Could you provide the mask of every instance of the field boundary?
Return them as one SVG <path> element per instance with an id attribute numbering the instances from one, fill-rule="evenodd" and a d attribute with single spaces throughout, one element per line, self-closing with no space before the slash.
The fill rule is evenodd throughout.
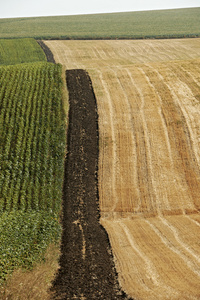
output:
<path id="1" fill-rule="evenodd" d="M 46 56 L 47 60 L 47 62 L 50 62 L 56 64 L 53 54 L 49 48 L 43 41 L 39 40 L 37 40 L 37 42 L 40 46 L 44 52 Z"/>
<path id="2" fill-rule="evenodd" d="M 137 36 L 129 37 L 130 36 L 126 37 L 127 36 L 121 37 L 110 36 L 106 37 L 90 37 L 92 36 L 86 37 L 70 37 L 66 36 L 54 37 L 37 37 L 37 39 L 38 41 L 43 40 L 49 41 L 54 40 L 87 40 L 85 41 L 90 40 L 94 41 L 97 40 L 152 40 L 157 39 L 155 40 L 172 39 L 181 39 L 196 38 L 200 38 L 200 34 L 181 34 L 179 35 L 160 35 L 162 36 L 156 35 Z"/>

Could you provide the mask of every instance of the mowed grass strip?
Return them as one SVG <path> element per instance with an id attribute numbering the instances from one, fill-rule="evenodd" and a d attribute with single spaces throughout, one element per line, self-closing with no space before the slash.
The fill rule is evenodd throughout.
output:
<path id="1" fill-rule="evenodd" d="M 11 271 L 18 267 L 31 267 L 36 260 L 41 259 L 48 245 L 59 238 L 61 229 L 59 222 L 59 217 L 61 205 L 65 147 L 65 116 L 62 101 L 62 66 L 49 63 L 35 63 L 33 64 L 24 64 L 12 66 L 0 67 L 0 165 L 1 169 L 0 176 L 0 283 L 4 280 Z"/>
<path id="2" fill-rule="evenodd" d="M 130 38 L 161 38 L 184 37 L 192 37 L 200 36 L 200 7 L 195 8 L 190 8 L 166 10 L 131 12 L 117 13 L 97 14 L 66 16 L 40 17 L 20 18 L 0 19 L 0 38 L 13 38 L 32 37 L 40 39 L 67 39 L 107 39 Z"/>
<path id="3" fill-rule="evenodd" d="M 46 61 L 46 57 L 44 53 L 41 48 L 35 40 L 31 38 L 26 38 L 28 39 L 0 39 L 0 65 L 12 65 L 21 63 L 25 63 L 42 61 Z"/>

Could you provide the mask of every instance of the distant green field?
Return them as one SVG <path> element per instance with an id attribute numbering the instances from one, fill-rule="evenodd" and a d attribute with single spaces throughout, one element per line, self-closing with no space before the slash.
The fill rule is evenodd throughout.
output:
<path id="1" fill-rule="evenodd" d="M 13 40 L 0 39 L 0 65 L 11 65 L 15 64 L 33 62 L 46 61 L 46 57 L 43 51 L 36 41 L 34 39 L 30 38 L 28 39 L 11 39 Z"/>
<path id="2" fill-rule="evenodd" d="M 114 39 L 119 38 L 155 38 L 190 37 L 200 36 L 200 7 L 196 8 L 190 8 L 167 10 L 148 11 L 138 12 L 130 12 L 106 14 L 96 14 L 88 15 L 66 16 L 40 17 L 5 19 L 0 19 L 0 38 L 9 38 L 32 37 L 40 39 L 48 39 L 52 38 L 65 39 L 91 39 L 110 38 Z"/>

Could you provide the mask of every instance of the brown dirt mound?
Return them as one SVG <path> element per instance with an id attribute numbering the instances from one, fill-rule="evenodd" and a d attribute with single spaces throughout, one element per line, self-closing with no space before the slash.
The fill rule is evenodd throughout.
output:
<path id="1" fill-rule="evenodd" d="M 83 70 L 67 70 L 66 75 L 67 85 L 69 93 L 70 110 L 69 111 L 69 125 L 67 141 L 68 145 L 68 151 L 65 164 L 65 178 L 63 192 L 63 232 L 61 250 L 62 254 L 60 258 L 60 268 L 52 287 L 56 299 L 98 299 L 109 300 L 127 298 L 127 296 L 120 290 L 117 279 L 117 275 L 114 266 L 113 259 L 107 233 L 99 222 L 100 215 L 99 211 L 98 180 L 97 176 L 98 166 L 98 119 L 96 101 L 89 75 Z"/>

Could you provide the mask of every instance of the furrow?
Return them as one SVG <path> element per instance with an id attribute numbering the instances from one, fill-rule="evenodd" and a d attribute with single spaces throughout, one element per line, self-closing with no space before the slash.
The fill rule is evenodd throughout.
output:
<path id="1" fill-rule="evenodd" d="M 197 254 L 190 248 L 188 244 L 184 242 L 182 238 L 181 239 L 180 234 L 182 235 L 183 232 L 182 232 L 179 234 L 178 230 L 174 227 L 170 221 L 174 219 L 169 219 L 167 220 L 166 218 L 160 217 L 161 222 L 171 231 L 173 235 L 176 240 L 187 254 L 189 254 L 190 259 L 191 259 L 191 263 L 188 263 L 195 266 L 194 269 L 198 276 L 200 276 L 200 266 L 197 267 L 197 264 L 200 264 L 200 258 L 199 254 Z M 179 223 L 182 224 L 183 221 Z M 196 262 L 196 263 L 194 262 L 195 260 Z M 179 248 L 178 246 L 177 248 Z M 190 258 L 192 257 L 192 259 Z"/>
<path id="2" fill-rule="evenodd" d="M 192 180 L 197 181 L 196 176 L 198 175 L 193 176 L 191 173 L 195 174 L 194 171 L 196 167 L 187 168 L 188 164 L 192 165 L 192 154 L 187 139 L 186 130 L 184 126 L 184 117 L 181 110 L 174 97 L 176 97 L 166 79 L 161 73 L 162 72 L 152 66 L 148 65 L 147 69 L 146 71 L 152 84 L 154 85 L 158 93 L 160 93 L 162 101 L 163 114 L 165 118 L 168 129 L 168 133 L 171 144 L 172 153 L 173 153 L 174 166 L 173 173 L 171 173 L 171 187 L 174 186 L 172 192 L 177 191 L 171 199 L 171 209 L 180 213 L 184 213 L 184 211 L 190 212 L 195 211 L 193 196 L 194 192 L 191 190 Z M 176 198 L 176 201 L 172 200 Z M 169 214 L 166 211 L 165 214 Z"/>
<path id="3" fill-rule="evenodd" d="M 116 104 L 117 97 L 124 100 L 120 102 L 120 106 L 115 104 L 116 110 L 116 114 L 119 118 L 119 125 L 118 123 L 119 133 L 118 145 L 119 149 L 119 161 L 118 161 L 120 173 L 120 184 L 119 189 L 121 190 L 120 201 L 120 207 L 117 208 L 117 202 L 114 209 L 114 210 L 118 211 L 119 209 L 122 211 L 133 211 L 137 210 L 137 204 L 139 196 L 138 193 L 138 188 L 136 168 L 137 155 L 135 150 L 136 148 L 135 142 L 133 122 L 131 108 L 128 97 L 123 87 L 121 80 L 122 76 L 118 69 L 114 70 L 112 69 L 114 79 L 113 81 L 116 87 L 117 95 L 112 94 Z M 124 78 L 127 80 L 127 77 Z"/>
<path id="4" fill-rule="evenodd" d="M 167 74 L 165 72 L 165 84 L 169 90 L 171 94 L 176 107 L 179 111 L 180 119 L 180 127 L 182 134 L 181 145 L 179 145 L 179 151 L 183 164 L 185 176 L 186 181 L 195 206 L 199 211 L 200 207 L 200 199 L 199 195 L 200 177 L 200 172 L 198 163 L 199 159 L 199 148 L 196 143 L 196 139 L 193 133 L 192 127 L 196 127 L 192 119 L 192 113 L 190 95 L 192 98 L 192 94 L 186 84 L 179 80 L 175 74 L 176 79 L 169 82 Z M 192 209 L 192 204 L 189 210 Z M 188 203 L 188 200 L 185 201 Z"/>
<path id="5" fill-rule="evenodd" d="M 128 237 L 124 230 L 123 226 L 120 221 L 109 221 L 101 218 L 101 223 L 106 229 L 109 235 L 117 269 L 119 277 L 119 283 L 130 296 L 134 297 L 134 299 L 140 299 L 141 295 L 146 298 L 151 299 L 156 299 L 154 288 L 154 282 L 157 282 L 157 275 L 154 267 L 151 262 L 148 258 L 138 246 L 132 241 L 132 245 L 131 245 Z M 154 274 L 154 280 L 150 277 Z"/>
<path id="6" fill-rule="evenodd" d="M 145 95 L 145 91 L 141 89 L 137 82 L 137 78 L 142 75 L 139 69 L 139 75 L 136 69 L 134 75 L 131 73 L 129 73 L 130 79 L 132 86 L 136 93 L 137 97 L 134 101 L 137 101 L 138 109 L 138 124 L 140 128 L 141 136 L 137 134 L 137 138 L 136 143 L 138 143 L 137 148 L 138 146 L 138 151 L 137 156 L 140 164 L 142 164 L 141 173 L 137 175 L 139 176 L 138 180 L 140 180 L 140 194 L 143 194 L 142 205 L 142 211 L 148 214 L 152 215 L 150 214 L 156 215 L 154 214 L 160 213 L 160 209 L 158 205 L 155 188 L 155 184 L 154 179 L 152 165 L 152 155 L 151 148 L 150 143 L 151 145 L 149 130 L 147 123 L 147 120 L 145 115 L 146 105 L 147 105 Z M 141 155 L 141 151 L 144 151 L 143 158 Z M 147 204 L 147 209 L 144 208 Z M 146 89 L 146 84 L 145 87 Z"/>
<path id="7" fill-rule="evenodd" d="M 127 70 L 122 70 L 117 68 L 117 80 L 121 89 L 124 101 L 122 102 L 126 102 L 127 111 L 124 112 L 126 118 L 127 136 L 128 136 L 125 145 L 123 142 L 121 146 L 125 149 L 129 149 L 128 153 L 124 152 L 123 159 L 124 157 L 124 166 L 123 171 L 124 169 L 123 175 L 124 181 L 123 186 L 129 186 L 129 194 L 127 206 L 127 210 L 136 213 L 141 209 L 141 199 L 138 178 L 138 174 L 137 170 L 138 168 L 137 145 L 136 138 L 137 140 L 136 133 L 138 130 L 136 123 L 136 116 L 138 112 L 137 108 L 133 112 L 132 103 L 131 105 L 133 95 L 131 91 L 132 89 L 130 78 L 127 74 Z"/>
<path id="8" fill-rule="evenodd" d="M 102 164 L 107 162 L 107 168 L 103 167 L 102 166 L 102 170 L 106 172 L 106 171 L 110 171 L 110 174 L 102 173 L 102 182 L 103 186 L 100 192 L 100 203 L 102 211 L 105 211 L 109 207 L 108 211 L 113 211 L 115 204 L 117 200 L 116 187 L 116 162 L 117 158 L 116 139 L 116 134 L 114 124 L 114 114 L 112 101 L 110 93 L 108 88 L 107 83 L 104 79 L 104 74 L 98 70 L 100 80 L 106 97 L 105 99 L 103 112 L 100 108 L 100 113 L 104 114 L 106 110 L 108 113 L 107 115 L 110 120 L 110 126 L 111 132 L 106 132 L 106 136 L 102 136 L 101 138 L 104 139 L 104 144 L 99 151 L 103 151 L 103 155 Z M 107 147 L 112 156 L 112 159 L 108 161 L 108 157 L 106 157 L 104 152 Z M 109 170 L 109 165 L 111 169 Z M 108 195 L 110 196 L 108 199 Z M 108 191 L 111 190 L 111 192 Z M 106 205 L 106 207 L 103 206 Z"/>
<path id="9" fill-rule="evenodd" d="M 156 264 L 158 271 L 160 280 L 167 286 L 180 293 L 184 293 L 184 291 L 188 291 L 188 295 L 192 291 L 198 293 L 199 281 L 199 266 L 197 266 L 189 256 L 189 258 L 181 248 L 177 246 L 175 239 L 172 239 L 169 233 L 168 228 L 163 228 L 160 216 L 159 218 L 142 219 L 137 221 L 125 221 L 128 227 L 131 228 L 131 233 L 135 236 L 138 247 L 142 247 L 143 251 L 151 257 L 152 262 Z M 181 299 L 180 295 L 178 298 L 173 297 L 169 299 Z M 188 274 L 187 278 L 186 279 L 185 274 Z"/>

